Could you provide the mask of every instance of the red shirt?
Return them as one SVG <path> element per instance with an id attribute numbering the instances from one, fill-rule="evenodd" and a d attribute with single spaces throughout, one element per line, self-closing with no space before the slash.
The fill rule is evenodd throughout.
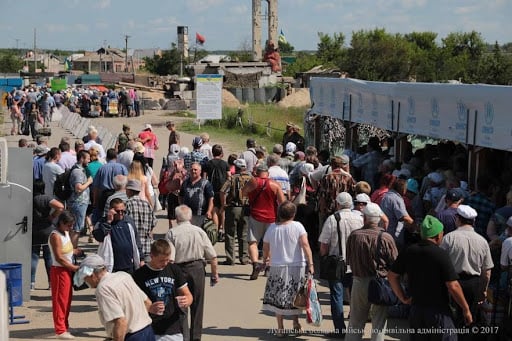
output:
<path id="1" fill-rule="evenodd" d="M 270 179 L 266 178 L 262 178 L 256 177 L 257 184 L 257 188 L 249 193 L 248 193 L 250 208 L 251 206 L 251 217 L 260 222 L 268 223 L 272 223 L 276 221 L 277 203 L 277 197 L 270 185 Z M 264 184 L 266 186 L 263 188 Z"/>

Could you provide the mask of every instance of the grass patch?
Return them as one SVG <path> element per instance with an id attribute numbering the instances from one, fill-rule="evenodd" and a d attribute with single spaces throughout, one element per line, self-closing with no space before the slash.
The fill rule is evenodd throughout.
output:
<path id="1" fill-rule="evenodd" d="M 238 109 L 234 108 L 223 108 L 222 120 L 204 120 L 199 128 L 196 122 L 184 122 L 179 125 L 178 130 L 192 134 L 199 134 L 206 131 L 210 136 L 212 140 L 222 140 L 231 145 L 240 146 L 241 150 L 245 149 L 245 142 L 247 138 L 254 138 L 258 145 L 262 145 L 271 151 L 273 145 L 282 141 L 282 137 L 285 131 L 286 123 L 290 121 L 302 127 L 303 118 L 306 108 L 291 108 L 287 109 L 281 108 L 276 105 L 260 104 L 252 104 L 243 109 L 242 122 L 243 128 L 237 125 Z M 270 121 L 270 129 L 267 128 Z"/>
<path id="2" fill-rule="evenodd" d="M 188 118 L 195 118 L 196 116 L 196 114 L 190 111 L 184 110 L 180 110 L 182 111 L 170 112 L 166 112 L 162 114 L 165 116 L 179 117 Z"/>

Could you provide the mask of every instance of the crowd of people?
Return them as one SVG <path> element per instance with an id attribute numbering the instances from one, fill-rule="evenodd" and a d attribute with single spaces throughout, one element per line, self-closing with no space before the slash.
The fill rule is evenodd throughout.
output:
<path id="1" fill-rule="evenodd" d="M 488 176 L 479 175 L 475 190 L 469 189 L 464 166 L 465 150 L 449 142 L 411 152 L 401 163 L 395 162 L 390 150 L 384 150 L 378 137 L 371 137 L 363 151 L 333 156 L 312 146 L 306 146 L 297 126 L 289 123 L 282 144 L 275 144 L 269 153 L 252 138 L 246 139 L 246 150 L 226 156 L 220 144 L 211 144 L 207 133 L 194 137 L 190 149 L 182 144 L 174 122 L 168 121 L 169 139 L 160 176 L 152 169 L 156 151 L 160 145 L 151 125 L 147 124 L 137 136 L 125 124 L 114 148 L 103 151 L 95 127 L 89 127 L 87 136 L 73 144 L 65 137 L 57 147 L 49 148 L 46 137 L 39 137 L 34 152 L 34 217 L 40 217 L 33 226 L 32 283 L 42 247 L 51 289 L 55 331 L 59 339 L 71 339 L 67 318 L 71 301 L 72 276 L 75 272 L 75 286 L 85 284 L 96 289 L 100 318 L 110 337 L 128 340 L 201 340 L 206 263 L 210 264 L 212 286 L 219 281 L 219 266 L 250 265 L 249 280 L 257 280 L 262 272 L 267 276 L 262 308 L 275 314 L 280 337 L 284 335 L 283 316 L 291 316 L 296 333 L 302 328 L 298 318 L 302 310 L 293 305 L 295 295 L 309 274 L 315 274 L 313 260 L 330 255 L 341 255 L 347 264 L 346 272 L 339 278 L 328 280 L 331 314 L 334 328 L 331 337 L 360 340 L 369 315 L 372 323 L 372 340 L 383 340 L 389 308 L 368 302 L 368 283 L 377 276 L 387 277 L 401 304 L 402 316 L 409 316 L 411 328 L 455 328 L 478 322 L 478 311 L 489 292 L 488 287 L 505 288 L 512 255 L 512 191 L 507 192 L 505 205 Z M 211 240 L 201 227 L 206 220 L 213 220 L 218 229 L 218 239 L 224 242 L 225 261 L 219 263 Z M 78 246 L 79 233 L 88 233 L 101 244 L 97 255 L 88 256 L 78 266 L 76 260 L 84 255 Z M 155 210 L 167 209 L 169 231 L 165 240 L 153 240 L 152 231 L 156 224 Z M 65 201 L 55 196 L 54 183 L 67 169 L 72 192 Z M 344 301 L 350 303 L 350 314 L 347 326 L 343 310 Z"/>
<path id="2" fill-rule="evenodd" d="M 22 135 L 31 136 L 35 140 L 41 128 L 48 127 L 54 112 L 64 104 L 72 112 L 77 112 L 86 117 L 93 117 L 113 115 L 124 117 L 141 116 L 141 103 L 137 89 L 123 87 L 118 90 L 106 89 L 102 92 L 92 87 L 84 86 L 77 86 L 63 90 L 53 91 L 49 88 L 30 85 L 21 89 L 14 89 L 6 94 L 4 101 L 12 122 L 11 135 Z"/>

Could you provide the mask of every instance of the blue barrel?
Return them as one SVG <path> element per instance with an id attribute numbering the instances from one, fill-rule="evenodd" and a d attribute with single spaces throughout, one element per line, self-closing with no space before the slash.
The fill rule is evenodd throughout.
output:
<path id="1" fill-rule="evenodd" d="M 10 303 L 11 306 L 21 306 L 23 302 L 22 283 L 22 264 L 16 263 L 5 263 L 0 265 L 0 271 L 4 272 L 6 277 L 6 281 Z"/>

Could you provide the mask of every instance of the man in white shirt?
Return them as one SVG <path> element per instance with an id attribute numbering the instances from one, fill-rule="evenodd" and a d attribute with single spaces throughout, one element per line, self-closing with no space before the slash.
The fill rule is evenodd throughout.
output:
<path id="1" fill-rule="evenodd" d="M 337 212 L 327 218 L 324 224 L 318 241 L 320 242 L 320 256 L 335 255 L 339 255 L 338 235 L 341 237 L 341 247 L 343 259 L 346 259 L 346 241 L 352 231 L 362 228 L 364 224 L 363 217 L 358 213 L 351 210 L 353 203 L 352 196 L 346 192 L 342 192 L 336 197 Z M 347 273 L 339 280 L 328 280 L 330 292 L 331 313 L 333 321 L 336 336 L 341 337 L 345 332 L 346 327 L 344 322 L 343 309 L 343 299 L 344 285 L 350 290 L 352 283 L 352 273 L 348 266 Z"/>
<path id="2" fill-rule="evenodd" d="M 281 168 L 279 164 L 280 157 L 275 154 L 270 154 L 267 158 L 267 163 L 269 175 L 269 178 L 279 183 L 284 194 L 287 199 L 291 198 L 290 197 L 290 185 L 288 173 Z"/>
<path id="3" fill-rule="evenodd" d="M 148 297 L 137 285 L 130 274 L 122 271 L 110 273 L 106 270 L 105 262 L 99 255 L 93 254 L 86 257 L 82 262 L 79 269 L 74 276 L 74 285 L 81 286 L 85 283 L 90 287 L 95 289 L 95 294 L 98 305 L 98 309 L 100 321 L 105 328 L 108 338 L 115 340 L 127 340 L 131 338 L 134 340 L 156 340 L 151 325 L 152 321 L 148 313 L 158 315 L 161 311 L 160 302 L 152 303 Z"/>

